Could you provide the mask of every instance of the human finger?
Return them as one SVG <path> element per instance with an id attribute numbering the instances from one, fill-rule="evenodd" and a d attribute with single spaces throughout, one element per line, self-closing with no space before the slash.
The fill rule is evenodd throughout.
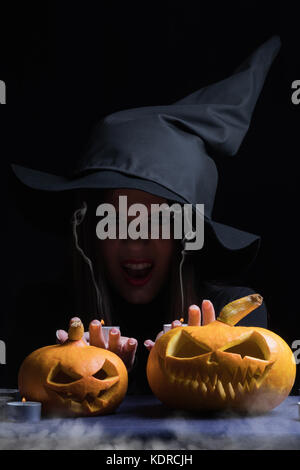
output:
<path id="1" fill-rule="evenodd" d="M 202 305 L 203 325 L 205 325 L 214 321 L 215 321 L 216 317 L 215 316 L 215 312 L 214 307 L 211 301 L 207 300 L 203 300 Z"/>
<path id="2" fill-rule="evenodd" d="M 198 305 L 190 305 L 188 311 L 188 326 L 200 326 L 201 324 L 201 311 Z"/>
<path id="3" fill-rule="evenodd" d="M 183 324 L 178 320 L 174 320 L 171 324 L 171 329 L 181 326 Z"/>
<path id="4" fill-rule="evenodd" d="M 118 355 L 120 355 L 122 349 L 121 334 L 120 330 L 116 329 L 117 328 L 113 328 L 109 331 L 108 348 L 109 350 L 117 354 Z"/>
<path id="5" fill-rule="evenodd" d="M 146 347 L 148 351 L 152 351 L 151 350 L 153 347 L 155 343 L 154 341 L 153 343 L 153 341 L 149 339 L 144 342 L 144 346 Z"/>
<path id="6" fill-rule="evenodd" d="M 126 342 L 123 344 L 122 353 L 122 358 L 128 370 L 132 368 L 134 361 L 137 347 L 138 343 L 136 339 L 134 338 L 128 338 Z"/>
<path id="7" fill-rule="evenodd" d="M 90 345 L 106 349 L 106 344 L 105 339 L 103 334 L 101 322 L 98 320 L 93 320 L 89 325 L 89 339 Z"/>
<path id="8" fill-rule="evenodd" d="M 56 331 L 56 335 L 57 343 L 62 344 L 68 339 L 68 333 L 64 330 L 60 329 Z"/>

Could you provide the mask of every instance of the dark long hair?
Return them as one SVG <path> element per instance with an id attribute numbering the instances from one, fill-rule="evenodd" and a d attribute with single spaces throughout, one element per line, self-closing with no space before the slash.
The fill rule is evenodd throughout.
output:
<path id="1" fill-rule="evenodd" d="M 96 241 L 95 208 L 105 196 L 101 191 L 94 192 L 94 191 L 76 193 L 74 208 L 82 208 L 86 203 L 84 219 L 76 227 L 76 241 L 74 237 L 74 225 L 73 229 L 73 237 L 71 243 L 71 250 L 73 265 L 74 292 L 76 309 L 79 315 L 87 321 L 97 318 L 104 320 L 106 324 L 113 324 L 115 313 L 113 299 L 114 294 L 106 278 L 103 265 L 96 261 L 95 251 Z M 199 288 L 196 284 L 196 274 L 195 257 L 185 255 L 183 263 L 181 241 L 177 239 L 175 252 L 172 258 L 168 279 L 162 292 L 163 311 L 165 315 L 164 323 L 169 323 L 175 319 L 186 317 L 188 306 L 192 304 L 197 304 L 201 303 Z M 180 268 L 183 282 L 180 284 Z"/>

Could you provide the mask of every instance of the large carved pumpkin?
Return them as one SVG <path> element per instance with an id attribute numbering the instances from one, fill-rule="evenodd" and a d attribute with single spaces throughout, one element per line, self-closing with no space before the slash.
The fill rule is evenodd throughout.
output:
<path id="1" fill-rule="evenodd" d="M 177 327 L 162 335 L 156 342 L 149 355 L 147 366 L 147 375 L 149 384 L 153 392 L 162 402 L 171 407 L 188 410 L 222 410 L 228 408 L 244 412 L 256 413 L 268 411 L 281 403 L 290 392 L 295 380 L 296 366 L 292 351 L 282 338 L 269 330 L 257 327 L 233 326 L 242 318 L 262 303 L 262 297 L 256 294 L 236 300 L 225 306 L 216 320 L 204 326 Z"/>
<path id="2" fill-rule="evenodd" d="M 19 371 L 19 388 L 21 396 L 29 400 L 42 402 L 42 409 L 45 414 L 54 414 L 74 416 L 91 416 L 109 413 L 116 409 L 123 399 L 127 391 L 128 377 L 126 368 L 122 360 L 113 352 L 100 348 L 88 345 L 83 339 L 84 328 L 81 322 L 75 321 L 70 324 L 68 341 L 61 345 L 54 345 L 41 348 L 33 352 L 24 360 Z"/>

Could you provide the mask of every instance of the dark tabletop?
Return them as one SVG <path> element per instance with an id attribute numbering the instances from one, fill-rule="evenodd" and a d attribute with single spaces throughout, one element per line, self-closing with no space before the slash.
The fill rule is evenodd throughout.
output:
<path id="1" fill-rule="evenodd" d="M 0 422 L 0 449 L 101 449 L 105 450 L 154 449 L 158 450 L 229 449 L 259 449 L 263 450 L 276 449 L 300 449 L 300 421 L 298 411 L 299 398 L 295 396 L 288 397 L 283 403 L 273 410 L 263 415 L 242 417 L 237 415 L 225 413 L 202 415 L 172 410 L 163 405 L 154 397 L 149 394 L 139 396 L 127 396 L 115 413 L 109 415 L 89 418 L 63 419 L 43 419 L 37 424 L 23 423 Z"/>

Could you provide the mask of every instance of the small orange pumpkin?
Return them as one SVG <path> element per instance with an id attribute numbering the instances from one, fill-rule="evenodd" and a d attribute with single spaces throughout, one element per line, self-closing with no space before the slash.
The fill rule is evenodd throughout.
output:
<path id="1" fill-rule="evenodd" d="M 264 328 L 254 327 L 233 326 L 242 318 L 262 303 L 262 297 L 256 293 L 234 301 L 225 306 L 216 320 L 204 326 L 177 327 L 162 335 L 156 342 L 149 355 L 147 366 L 147 378 L 152 391 L 162 402 L 171 407 L 189 410 L 222 410 L 228 408 L 243 412 L 258 413 L 267 411 L 279 405 L 290 392 L 294 383 L 296 371 L 295 359 L 290 348 L 280 336 Z"/>
<path id="2" fill-rule="evenodd" d="M 28 400 L 42 402 L 43 414 L 55 414 L 71 416 L 89 416 L 105 414 L 114 411 L 122 401 L 127 391 L 128 379 L 127 370 L 122 360 L 113 352 L 100 348 L 87 345 L 83 338 L 84 330 L 81 321 L 75 321 L 70 324 L 68 339 L 64 344 L 44 347 L 32 352 L 23 362 L 20 368 L 18 378 L 20 395 Z"/>

